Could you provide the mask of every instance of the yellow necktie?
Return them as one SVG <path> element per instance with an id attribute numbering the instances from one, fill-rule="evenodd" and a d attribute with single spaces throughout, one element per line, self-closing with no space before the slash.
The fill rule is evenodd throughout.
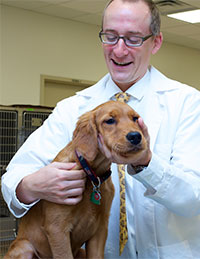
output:
<path id="1" fill-rule="evenodd" d="M 125 190 L 125 166 L 123 165 L 118 165 L 119 180 L 120 188 L 120 225 L 119 244 L 119 251 L 120 255 L 121 255 L 128 239 L 127 219 L 126 212 Z M 124 102 L 128 102 L 130 95 L 126 93 L 122 92 L 115 94 L 115 97 L 118 102 L 119 101 Z"/>

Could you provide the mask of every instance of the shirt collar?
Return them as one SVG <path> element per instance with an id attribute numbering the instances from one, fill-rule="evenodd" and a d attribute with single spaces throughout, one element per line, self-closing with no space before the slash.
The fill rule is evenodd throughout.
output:
<path id="1" fill-rule="evenodd" d="M 111 74 L 108 74 L 105 76 L 98 82 L 93 86 L 81 91 L 76 93 L 79 95 L 87 96 L 91 98 L 96 98 L 101 99 L 105 101 L 110 99 L 113 100 L 115 99 L 114 96 L 117 93 L 121 91 L 121 89 L 115 84 L 110 75 Z M 137 82 L 130 87 L 126 92 L 131 95 L 131 98 L 135 98 L 139 100 L 141 100 L 142 99 L 149 84 L 150 78 L 150 73 L 148 69 L 146 73 L 138 82 Z"/>
<path id="2" fill-rule="evenodd" d="M 150 78 L 150 73 L 148 69 L 147 71 L 143 77 L 137 82 L 130 87 L 126 92 L 132 96 L 130 97 L 132 97 L 136 99 L 141 100 L 145 94 L 146 91 L 149 84 Z M 106 82 L 110 85 L 108 87 L 110 91 L 110 99 L 115 99 L 114 95 L 119 92 L 121 91 L 119 87 L 114 83 L 111 77 L 110 77 L 108 82 Z"/>

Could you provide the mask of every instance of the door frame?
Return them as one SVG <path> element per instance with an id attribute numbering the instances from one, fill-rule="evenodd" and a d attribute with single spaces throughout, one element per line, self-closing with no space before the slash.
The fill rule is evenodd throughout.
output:
<path id="1" fill-rule="evenodd" d="M 44 100 L 45 100 L 44 96 L 45 92 L 45 86 L 47 82 L 61 84 L 65 83 L 68 84 L 79 86 L 83 86 L 87 87 L 95 84 L 96 82 L 94 81 L 78 79 L 70 78 L 61 77 L 46 75 L 40 75 L 40 105 L 45 105 Z"/>

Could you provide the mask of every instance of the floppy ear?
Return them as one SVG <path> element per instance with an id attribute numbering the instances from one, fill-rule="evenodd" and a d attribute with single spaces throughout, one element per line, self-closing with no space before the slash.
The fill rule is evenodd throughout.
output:
<path id="1" fill-rule="evenodd" d="M 82 115 L 79 119 L 76 125 L 76 127 L 73 134 L 73 142 L 77 151 L 79 151 L 86 160 L 91 161 L 96 157 L 98 150 L 97 131 L 96 125 L 95 122 L 95 113 L 91 111 Z"/>

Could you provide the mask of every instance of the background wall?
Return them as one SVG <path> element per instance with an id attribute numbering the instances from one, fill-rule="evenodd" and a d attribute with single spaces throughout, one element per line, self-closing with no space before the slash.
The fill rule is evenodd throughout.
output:
<path id="1" fill-rule="evenodd" d="M 183 46 L 178 45 L 164 42 L 161 48 L 157 54 L 153 56 L 152 57 L 151 63 L 167 76 L 171 78 L 195 87 L 200 90 L 200 51 L 191 48 L 187 48 Z"/>
<path id="2" fill-rule="evenodd" d="M 98 81 L 107 71 L 102 52 L 101 45 L 98 37 L 99 27 L 94 25 L 89 25 L 71 21 L 10 7 L 2 6 L 1 25 L 1 49 L 2 57 L 0 96 L 0 104 L 25 104 L 40 105 L 40 75 L 47 75 L 59 77 L 65 77 L 84 80 Z M 152 57 L 152 64 L 168 76 L 196 87 L 200 89 L 199 71 L 200 63 L 200 52 L 196 50 L 183 47 L 165 42 L 158 54 Z"/>

